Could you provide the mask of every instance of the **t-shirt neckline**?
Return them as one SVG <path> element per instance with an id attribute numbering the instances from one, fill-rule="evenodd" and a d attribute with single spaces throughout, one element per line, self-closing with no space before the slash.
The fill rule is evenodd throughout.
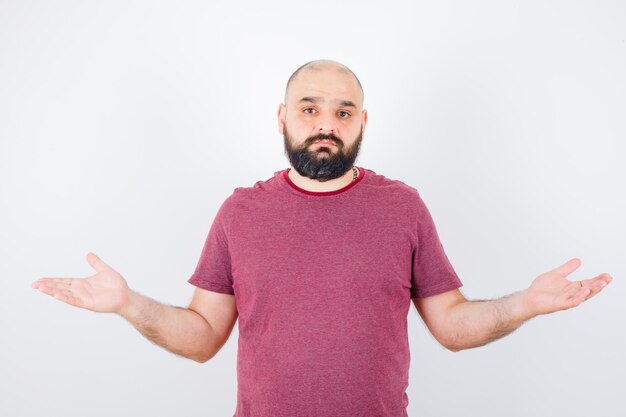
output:
<path id="1" fill-rule="evenodd" d="M 353 187 L 363 179 L 365 175 L 365 171 L 362 167 L 357 167 L 359 174 L 356 180 L 353 181 L 341 188 L 333 191 L 321 192 L 317 192 L 306 190 L 298 186 L 289 178 L 288 173 L 290 168 L 285 169 L 283 172 L 283 176 L 286 181 L 291 187 L 300 192 L 304 194 L 316 196 L 327 196 L 336 195 L 344 192 Z"/>

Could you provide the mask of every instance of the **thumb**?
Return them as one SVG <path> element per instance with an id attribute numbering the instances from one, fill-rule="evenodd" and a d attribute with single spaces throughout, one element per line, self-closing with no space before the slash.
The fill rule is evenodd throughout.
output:
<path id="1" fill-rule="evenodd" d="M 108 268 L 110 268 L 108 265 L 92 252 L 87 253 L 87 260 L 90 265 L 97 271 L 95 272 L 100 272 Z"/>
<path id="2" fill-rule="evenodd" d="M 555 272 L 565 277 L 575 271 L 581 264 L 581 260 L 578 258 L 573 258 L 568 261 L 562 265 L 554 269 L 553 272 Z"/>

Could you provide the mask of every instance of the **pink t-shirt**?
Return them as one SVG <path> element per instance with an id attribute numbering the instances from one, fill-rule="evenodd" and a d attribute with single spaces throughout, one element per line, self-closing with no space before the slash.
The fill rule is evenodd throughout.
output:
<path id="1" fill-rule="evenodd" d="M 444 251 L 430 214 L 416 190 L 400 181 L 389 179 L 368 169 L 359 168 L 360 174 L 357 180 L 335 192 L 309 192 L 298 187 L 287 177 L 287 169 L 275 172 L 269 180 L 256 182 L 253 187 L 238 187 L 222 204 L 211 227 L 195 271 L 189 280 L 191 284 L 207 290 L 235 295 L 239 317 L 239 334 L 237 367 L 238 391 L 235 417 L 374 417 L 406 417 L 408 377 L 410 357 L 407 330 L 407 317 L 412 298 L 433 296 L 462 286 Z"/>

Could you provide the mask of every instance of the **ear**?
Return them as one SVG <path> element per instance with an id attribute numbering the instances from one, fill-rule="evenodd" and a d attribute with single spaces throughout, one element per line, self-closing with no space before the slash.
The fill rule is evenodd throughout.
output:
<path id="1" fill-rule="evenodd" d="M 278 129 L 280 134 L 283 135 L 286 116 L 286 106 L 282 103 L 280 103 L 278 109 L 277 115 L 278 119 Z"/>
<path id="2" fill-rule="evenodd" d="M 364 133 L 365 129 L 368 119 L 368 115 L 367 110 L 364 109 L 362 112 L 362 121 L 361 132 L 364 137 Z"/>

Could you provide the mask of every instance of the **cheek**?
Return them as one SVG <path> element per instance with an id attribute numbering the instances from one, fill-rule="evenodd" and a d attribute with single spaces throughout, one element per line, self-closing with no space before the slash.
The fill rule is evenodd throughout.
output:
<path id="1" fill-rule="evenodd" d="M 360 125 L 358 124 L 354 125 L 352 124 L 348 126 L 347 126 L 343 129 L 343 133 L 346 138 L 349 138 L 349 140 L 352 140 L 358 136 L 360 132 Z"/>
<path id="2" fill-rule="evenodd" d="M 305 130 L 309 128 L 313 125 L 313 121 L 309 118 L 301 117 L 297 117 L 290 121 L 290 126 L 292 126 L 296 129 L 303 130 Z"/>
<path id="3" fill-rule="evenodd" d="M 286 125 L 288 131 L 290 136 L 294 138 L 300 139 L 304 139 L 308 138 L 312 134 L 314 127 L 310 122 L 302 120 L 293 120 Z"/>

